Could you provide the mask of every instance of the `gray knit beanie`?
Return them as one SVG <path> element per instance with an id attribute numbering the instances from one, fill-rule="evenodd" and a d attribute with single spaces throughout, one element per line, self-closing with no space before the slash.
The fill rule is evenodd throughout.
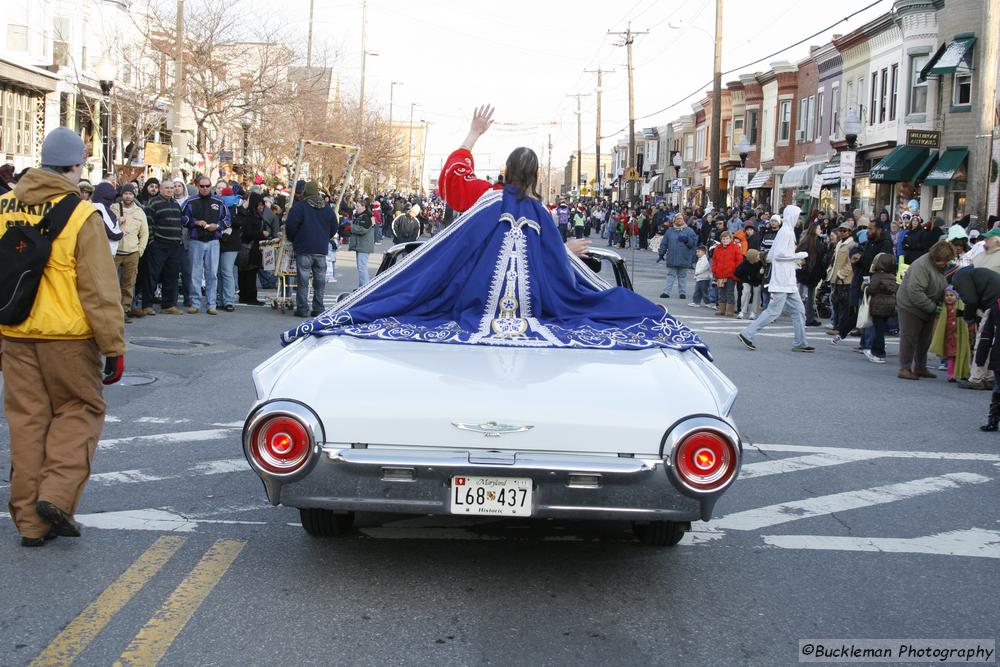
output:
<path id="1" fill-rule="evenodd" d="M 56 167 L 68 167 L 84 163 L 86 159 L 84 142 L 74 131 L 66 127 L 57 127 L 44 138 L 41 150 L 41 164 Z"/>

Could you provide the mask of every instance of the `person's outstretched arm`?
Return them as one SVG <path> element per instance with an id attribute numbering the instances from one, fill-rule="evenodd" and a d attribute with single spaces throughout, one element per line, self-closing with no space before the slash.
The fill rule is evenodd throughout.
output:
<path id="1" fill-rule="evenodd" d="M 492 123 L 493 108 L 487 104 L 475 110 L 469 131 L 461 147 L 452 153 L 447 159 L 439 177 L 440 195 L 453 210 L 460 212 L 467 210 L 491 187 L 490 183 L 475 176 L 474 169 L 474 161 L 471 150 L 480 136 L 487 131 Z"/>

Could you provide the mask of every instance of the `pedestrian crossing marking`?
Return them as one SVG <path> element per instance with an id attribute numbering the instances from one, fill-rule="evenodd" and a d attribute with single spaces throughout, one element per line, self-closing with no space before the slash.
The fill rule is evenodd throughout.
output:
<path id="1" fill-rule="evenodd" d="M 246 544 L 245 540 L 217 540 L 188 575 L 171 594 L 166 601 L 139 632 L 114 664 L 118 667 L 133 666 L 150 666 L 158 664 L 174 641 L 235 560 Z"/>
<path id="2" fill-rule="evenodd" d="M 828 550 L 886 553 L 911 553 L 1000 559 L 1000 532 L 975 528 L 913 538 L 880 538 L 841 536 L 782 535 L 774 536 L 763 536 L 764 543 L 770 546 L 789 549 Z"/>
<path id="3" fill-rule="evenodd" d="M 137 560 L 63 629 L 55 639 L 31 663 L 32 667 L 67 665 L 73 662 L 88 646 L 125 604 L 155 576 L 185 542 L 186 538 L 174 536 L 161 536 Z"/>
<path id="4" fill-rule="evenodd" d="M 755 508 L 723 516 L 712 521 L 712 527 L 718 530 L 732 530 L 747 531 L 756 530 L 806 518 L 821 516 L 893 502 L 969 485 L 981 484 L 992 480 L 988 477 L 972 473 L 951 473 L 940 476 L 924 478 L 905 482 L 827 495 Z"/>

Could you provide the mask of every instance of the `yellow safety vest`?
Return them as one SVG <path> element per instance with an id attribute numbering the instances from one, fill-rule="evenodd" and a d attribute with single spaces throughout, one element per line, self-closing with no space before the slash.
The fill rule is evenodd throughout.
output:
<path id="1" fill-rule="evenodd" d="M 52 250 L 41 279 L 34 304 L 28 318 L 18 325 L 0 325 L 0 333 L 5 337 L 35 339 L 72 340 L 93 338 L 93 333 L 83 310 L 77 288 L 76 258 L 75 253 L 78 235 L 83 225 L 97 210 L 90 202 L 81 201 L 73 211 L 66 226 L 52 244 Z M 15 225 L 37 225 L 45 214 L 66 195 L 60 195 L 47 202 L 29 206 L 18 200 L 12 191 L 0 197 L 0 233 Z"/>

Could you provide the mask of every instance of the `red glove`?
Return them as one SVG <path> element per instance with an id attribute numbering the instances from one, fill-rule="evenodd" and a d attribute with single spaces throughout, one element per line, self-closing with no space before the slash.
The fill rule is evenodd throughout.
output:
<path id="1" fill-rule="evenodd" d="M 124 356 L 119 356 L 107 357 L 105 361 L 104 373 L 102 381 L 104 385 L 110 385 L 116 383 L 121 379 L 125 367 Z"/>

